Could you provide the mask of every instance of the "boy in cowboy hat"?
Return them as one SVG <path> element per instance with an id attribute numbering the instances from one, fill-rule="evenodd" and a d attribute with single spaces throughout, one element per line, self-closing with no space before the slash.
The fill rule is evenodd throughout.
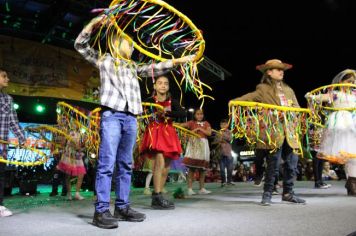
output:
<path id="1" fill-rule="evenodd" d="M 265 132 L 261 130 L 259 139 L 266 142 L 258 142 L 256 149 L 256 158 L 266 158 L 267 164 L 266 174 L 263 194 L 261 204 L 266 206 L 272 204 L 271 200 L 275 179 L 278 175 L 281 156 L 284 161 L 283 190 L 282 201 L 285 201 L 293 203 L 304 203 L 306 201 L 296 196 L 293 191 L 294 179 L 296 175 L 298 156 L 292 151 L 298 148 L 298 140 L 296 140 L 295 135 L 289 135 L 295 131 L 294 127 L 286 126 L 284 128 L 273 133 L 271 133 L 271 143 L 275 143 L 278 148 L 277 149 L 268 142 Z M 255 68 L 263 73 L 263 74 L 260 84 L 258 84 L 255 91 L 233 100 L 247 101 L 251 101 L 275 105 L 293 107 L 299 107 L 299 105 L 294 92 L 287 84 L 283 82 L 284 72 L 293 66 L 276 59 L 272 59 L 263 64 L 258 66 Z"/>

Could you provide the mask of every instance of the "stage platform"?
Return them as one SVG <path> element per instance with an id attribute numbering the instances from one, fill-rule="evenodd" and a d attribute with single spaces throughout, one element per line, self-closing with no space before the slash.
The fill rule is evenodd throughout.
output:
<path id="1" fill-rule="evenodd" d="M 334 181 L 330 189 L 313 189 L 314 182 L 296 182 L 295 192 L 307 200 L 307 205 L 292 205 L 281 202 L 281 195 L 273 196 L 274 205 L 268 207 L 260 206 L 262 187 L 254 187 L 252 183 L 238 183 L 234 186 L 221 188 L 219 183 L 208 183 L 206 187 L 214 193 L 207 195 L 199 195 L 175 200 L 176 209 L 163 211 L 150 209 L 150 197 L 142 194 L 143 189 L 133 187 L 131 197 L 132 207 L 147 214 L 146 221 L 139 223 L 119 222 L 119 228 L 110 230 L 101 229 L 91 225 L 93 213 L 93 192 L 82 192 L 86 199 L 82 201 L 68 201 L 63 197 L 49 197 L 50 186 L 38 186 L 40 193 L 36 196 L 26 196 L 16 195 L 6 198 L 6 206 L 13 210 L 14 215 L 6 218 L 0 218 L 0 236 L 61 236 L 65 235 L 78 236 L 118 235 L 123 236 L 168 236 L 172 235 L 183 236 L 205 236 L 216 235 L 220 236 L 237 235 L 269 235 L 336 236 L 344 236 L 356 231 L 356 198 L 346 196 L 346 191 L 344 187 L 345 181 Z M 184 183 L 176 183 L 166 186 L 170 192 L 167 196 L 172 198 L 172 192 L 179 187 L 186 188 Z"/>

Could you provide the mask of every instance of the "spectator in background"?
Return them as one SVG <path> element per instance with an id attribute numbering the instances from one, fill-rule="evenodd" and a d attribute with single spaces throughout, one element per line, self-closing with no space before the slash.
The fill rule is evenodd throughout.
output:
<path id="1" fill-rule="evenodd" d="M 213 143 L 217 144 L 220 149 L 220 153 L 219 162 L 220 167 L 221 183 L 221 187 L 223 187 L 227 184 L 228 185 L 234 185 L 233 181 L 232 183 L 233 162 L 231 141 L 231 132 L 229 129 L 228 120 L 224 119 L 220 122 L 220 130 L 215 137 L 215 139 Z M 226 169 L 226 173 L 225 175 L 225 171 Z"/>
<path id="2" fill-rule="evenodd" d="M 241 165 L 237 165 L 235 169 L 236 172 L 234 176 L 234 181 L 237 182 L 246 182 L 247 180 L 247 173 L 243 164 L 239 164 Z"/>
<path id="3" fill-rule="evenodd" d="M 331 169 L 330 163 L 328 162 L 324 162 L 323 166 L 322 177 L 323 180 L 337 180 L 339 179 L 335 171 Z"/>
<path id="4" fill-rule="evenodd" d="M 309 181 L 314 181 L 314 176 L 313 161 L 309 159 L 308 159 L 306 164 L 305 171 L 305 179 Z"/>
<path id="5" fill-rule="evenodd" d="M 247 181 L 252 181 L 254 180 L 256 175 L 255 172 L 255 168 L 251 165 L 247 171 L 246 176 L 247 174 Z"/>

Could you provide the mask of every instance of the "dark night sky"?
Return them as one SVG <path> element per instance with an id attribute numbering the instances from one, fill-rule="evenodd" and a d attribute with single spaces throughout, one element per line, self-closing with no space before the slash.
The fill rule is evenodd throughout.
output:
<path id="1" fill-rule="evenodd" d="M 317 87 L 330 83 L 334 75 L 346 68 L 356 68 L 355 62 L 356 44 L 353 38 L 355 25 L 356 0 L 298 0 L 278 1 L 272 0 L 264 1 L 260 0 L 234 1 L 182 0 L 167 0 L 167 2 L 189 17 L 203 33 L 206 41 L 206 48 L 205 55 L 232 73 L 232 77 L 210 85 L 215 89 L 211 94 L 215 97 L 216 101 L 206 101 L 205 112 L 208 120 L 213 124 L 214 128 L 218 128 L 219 120 L 228 116 L 228 100 L 254 90 L 261 77 L 261 73 L 255 70 L 255 65 L 264 63 L 267 59 L 278 58 L 295 66 L 285 73 L 285 81 L 294 89 L 301 105 L 305 106 L 304 94 Z M 186 107 L 198 105 L 192 95 L 186 94 Z"/>
<path id="2" fill-rule="evenodd" d="M 211 59 L 232 73 L 232 77 L 224 81 L 213 83 L 215 101 L 206 103 L 205 110 L 207 117 L 217 129 L 220 119 L 227 116 L 228 110 L 227 104 L 230 99 L 240 96 L 250 91 L 254 90 L 261 77 L 261 73 L 255 70 L 255 65 L 264 63 L 267 59 L 278 58 L 295 66 L 285 74 L 285 81 L 295 90 L 300 104 L 305 107 L 304 94 L 313 89 L 330 83 L 335 74 L 346 68 L 356 68 L 355 61 L 356 46 L 352 36 L 354 34 L 356 2 L 331 0 L 315 1 L 258 1 L 254 0 L 234 2 L 235 8 L 230 1 L 225 1 L 220 5 L 216 5 L 217 1 L 193 0 L 195 1 L 167 1 L 188 16 L 203 31 L 206 42 L 206 49 L 205 54 Z"/>

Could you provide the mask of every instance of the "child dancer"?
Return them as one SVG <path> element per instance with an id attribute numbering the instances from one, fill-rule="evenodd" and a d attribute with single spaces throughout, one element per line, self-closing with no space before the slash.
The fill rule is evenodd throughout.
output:
<path id="1" fill-rule="evenodd" d="M 100 103 L 102 107 L 100 130 L 100 138 L 99 157 L 96 175 L 96 186 L 97 200 L 95 204 L 95 211 L 93 219 L 93 224 L 102 228 L 118 228 L 117 220 L 140 222 L 146 218 L 145 215 L 134 210 L 130 206 L 129 198 L 132 170 L 132 164 L 133 148 L 136 140 L 137 126 L 136 116 L 142 113 L 142 109 L 140 88 L 138 80 L 138 76 L 146 77 L 163 74 L 178 64 L 182 64 L 194 59 L 190 56 L 150 65 L 138 65 L 130 59 L 133 52 L 132 44 L 125 37 L 116 36 L 112 41 L 115 56 L 107 53 L 99 57 L 99 52 L 89 46 L 90 37 L 96 27 L 98 28 L 107 21 L 104 15 L 95 18 L 85 27 L 75 41 L 75 48 L 83 57 L 94 65 L 99 68 L 101 78 L 100 97 Z M 117 166 L 116 171 L 116 196 L 114 218 L 111 214 L 109 209 L 110 203 L 110 195 L 112 178 L 115 164 Z"/>
<path id="2" fill-rule="evenodd" d="M 331 113 L 328 117 L 325 130 L 324 131 L 321 140 L 320 148 L 318 151 L 318 158 L 327 159 L 331 158 L 336 160 L 340 163 L 344 163 L 347 156 L 356 156 L 356 120 L 352 112 L 344 110 L 340 110 Z M 331 102 L 334 108 L 356 108 L 356 96 L 354 91 L 347 91 L 347 89 L 342 88 L 336 91 L 335 90 L 328 94 L 312 95 L 306 93 L 306 98 L 322 102 Z M 351 158 L 346 161 L 345 169 L 347 177 L 347 181 L 346 186 L 348 195 L 356 196 L 356 158 Z M 331 83 L 336 84 L 355 84 L 356 72 L 355 70 L 346 69 L 335 76 Z"/>
<path id="3" fill-rule="evenodd" d="M 13 98 L 2 90 L 8 86 L 9 79 L 6 71 L 0 68 L 0 140 L 8 141 L 9 132 L 10 130 L 18 137 L 20 145 L 25 143 L 25 135 L 19 124 L 16 112 L 13 107 Z M 0 163 L 0 217 L 4 217 L 11 216 L 12 212 L 3 205 L 4 190 L 5 184 L 5 171 L 6 163 Z M 0 144 L 0 156 L 6 158 L 6 145 Z"/>
<path id="4" fill-rule="evenodd" d="M 219 159 L 220 170 L 221 180 L 221 185 L 223 188 L 226 184 L 229 185 L 235 185 L 232 181 L 233 163 L 233 159 L 231 151 L 232 151 L 231 141 L 232 135 L 230 129 L 229 131 L 228 119 L 224 119 L 220 121 L 220 132 L 216 134 L 216 136 L 214 142 L 215 143 L 219 145 L 218 148 L 220 148 L 220 154 L 221 152 Z M 227 175 L 227 177 L 225 173 L 225 169 L 226 169 Z"/>
<path id="5" fill-rule="evenodd" d="M 194 120 L 189 121 L 180 125 L 197 133 L 201 138 L 190 138 L 187 145 L 185 156 L 183 163 L 189 168 L 187 181 L 188 187 L 188 195 L 192 195 L 196 194 L 192 188 L 195 173 L 198 169 L 199 173 L 199 194 L 208 194 L 212 192 L 205 189 L 205 178 L 206 170 L 209 166 L 210 158 L 210 154 L 209 143 L 207 137 L 212 135 L 212 130 L 209 122 L 204 120 L 204 114 L 202 109 L 196 109 L 193 114 Z"/>
<path id="6" fill-rule="evenodd" d="M 170 167 L 171 160 L 177 160 L 182 152 L 181 145 L 174 127 L 172 123 L 174 118 L 185 117 L 187 113 L 180 107 L 179 102 L 171 98 L 169 91 L 169 82 L 168 78 L 160 75 L 154 83 L 154 96 L 148 99 L 148 102 L 159 104 L 164 107 L 164 111 L 156 111 L 156 119 L 152 120 L 148 126 L 145 132 L 141 146 L 141 154 L 147 154 L 148 158 L 152 158 L 153 164 L 153 180 L 154 190 L 152 194 L 152 208 L 157 209 L 175 209 L 174 203 L 162 197 L 162 191 L 166 181 Z"/>
<path id="7" fill-rule="evenodd" d="M 268 145 L 268 141 L 261 130 L 259 138 L 265 141 L 264 143 L 260 142 L 257 143 L 256 154 L 260 158 L 266 157 L 267 161 L 266 178 L 265 176 L 264 191 L 262 198 L 261 205 L 268 206 L 273 202 L 271 200 L 276 176 L 279 171 L 279 165 L 281 157 L 284 161 L 283 188 L 282 201 L 285 201 L 298 204 L 301 203 L 305 203 L 305 200 L 298 197 L 293 193 L 294 179 L 296 176 L 298 157 L 292 150 L 298 148 L 298 140 L 293 139 L 294 135 L 290 135 L 296 130 L 288 126 L 288 127 L 283 128 L 282 132 L 278 132 L 272 133 L 270 138 L 272 142 L 277 144 L 278 148 L 276 149 L 272 146 Z M 272 59 L 263 64 L 256 67 L 256 69 L 262 72 L 263 74 L 260 84 L 258 84 L 255 91 L 238 98 L 234 100 L 247 101 L 251 101 L 269 104 L 282 106 L 299 107 L 294 91 L 283 81 L 284 75 L 284 71 L 289 69 L 293 66 L 285 63 L 284 63 L 277 59 Z"/>
<path id="8" fill-rule="evenodd" d="M 67 141 L 61 159 L 58 164 L 57 168 L 65 174 L 66 186 L 67 192 L 67 196 L 68 200 L 72 200 L 71 189 L 71 177 L 77 176 L 76 190 L 75 197 L 76 200 L 83 200 L 84 198 L 80 195 L 79 191 L 80 191 L 84 176 L 86 174 L 86 170 L 84 166 L 83 157 L 84 155 L 79 132 L 78 127 L 75 125 L 73 130 L 69 133 L 74 142 Z"/>

